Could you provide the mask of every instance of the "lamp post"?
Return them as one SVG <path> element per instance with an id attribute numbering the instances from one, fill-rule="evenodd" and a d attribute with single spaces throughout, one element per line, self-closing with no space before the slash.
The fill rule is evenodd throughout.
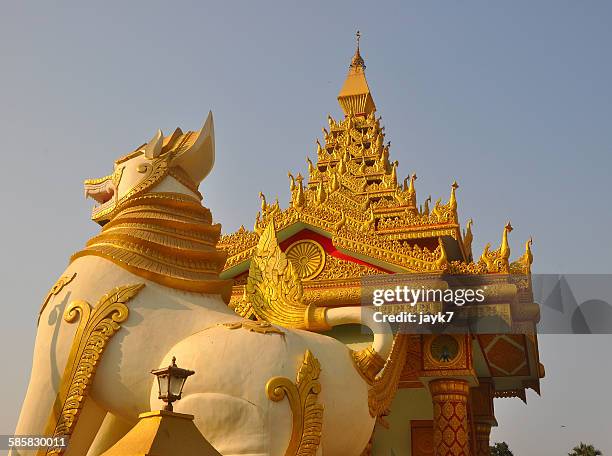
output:
<path id="1" fill-rule="evenodd" d="M 159 388 L 159 394 L 158 398 L 162 400 L 167 404 L 163 409 L 167 411 L 173 411 L 172 403 L 177 400 L 180 400 L 182 392 L 186 379 L 195 373 L 194 371 L 177 367 L 175 356 L 172 359 L 172 364 L 166 368 L 152 370 L 151 373 L 156 376 Z"/>

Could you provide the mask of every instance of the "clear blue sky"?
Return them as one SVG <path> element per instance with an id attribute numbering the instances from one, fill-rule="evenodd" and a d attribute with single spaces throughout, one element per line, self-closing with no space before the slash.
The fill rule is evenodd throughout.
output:
<path id="1" fill-rule="evenodd" d="M 430 194 L 447 198 L 452 180 L 459 181 L 459 209 L 462 220 L 473 217 L 476 253 L 489 241 L 496 245 L 508 218 L 516 228 L 510 237 L 517 257 L 525 239 L 533 235 L 536 272 L 610 273 L 612 211 L 609 200 L 612 159 L 612 58 L 612 2 L 560 1 L 498 2 L 158 2 L 3 2 L 0 17 L 0 132 L 2 139 L 1 183 L 3 196 L 1 281 L 3 290 L 0 329 L 0 363 L 12 366 L 0 375 L 0 433 L 12 433 L 29 373 L 37 310 L 45 293 L 65 267 L 70 256 L 98 229 L 89 219 L 90 202 L 82 200 L 82 179 L 108 174 L 113 159 L 149 139 L 156 129 L 196 129 L 211 108 L 216 123 L 217 164 L 202 188 L 206 203 L 227 232 L 254 222 L 260 190 L 286 204 L 288 196 L 287 170 L 305 172 L 305 156 L 315 157 L 315 143 L 328 114 L 341 115 L 335 99 L 353 52 L 355 29 L 360 28 L 369 83 L 392 145 L 391 158 L 400 161 L 400 176 L 418 172 L 417 190 L 420 201 Z M 493 438 L 507 440 L 518 456 L 566 454 L 577 441 L 591 441 L 606 454 L 612 451 L 609 384 L 611 336 L 547 336 L 541 342 L 541 356 L 549 374 L 542 384 L 543 398 L 530 394 L 528 407 L 517 400 L 496 400 L 500 427 Z"/>

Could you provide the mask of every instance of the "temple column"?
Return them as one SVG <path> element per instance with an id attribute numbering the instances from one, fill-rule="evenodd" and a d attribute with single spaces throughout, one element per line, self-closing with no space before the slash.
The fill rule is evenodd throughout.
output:
<path id="1" fill-rule="evenodd" d="M 475 422 L 476 446 L 476 456 L 490 456 L 490 440 L 491 424 L 483 422 Z"/>
<path id="2" fill-rule="evenodd" d="M 468 436 L 469 423 L 468 416 L 469 385 L 467 381 L 455 379 L 437 379 L 428 383 L 433 402 L 434 456 L 470 456 L 470 444 Z"/>
<path id="3" fill-rule="evenodd" d="M 493 403 L 494 391 L 494 386 L 492 380 L 487 378 L 479 378 L 479 386 L 475 387 L 470 390 L 470 398 L 474 423 L 476 452 L 475 456 L 490 456 L 490 435 L 492 426 L 496 426 L 497 422 L 494 415 L 494 407 Z"/>

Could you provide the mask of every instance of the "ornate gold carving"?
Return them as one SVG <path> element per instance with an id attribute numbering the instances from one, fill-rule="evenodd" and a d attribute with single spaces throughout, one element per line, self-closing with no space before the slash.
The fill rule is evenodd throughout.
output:
<path id="1" fill-rule="evenodd" d="M 260 320 L 264 320 L 284 327 L 315 330 L 325 330 L 330 329 L 325 317 L 325 310 L 305 305 L 303 301 L 303 290 L 301 282 L 292 264 L 281 250 L 278 244 L 273 223 L 271 223 L 262 234 L 251 262 L 249 274 L 242 303 L 237 303 L 235 309 L 242 316 L 253 314 Z"/>
<path id="2" fill-rule="evenodd" d="M 454 360 L 459 355 L 460 349 L 459 344 L 455 338 L 449 335 L 444 334 L 434 338 L 430 346 L 430 352 L 433 359 L 440 363 L 448 363 Z"/>
<path id="3" fill-rule="evenodd" d="M 531 237 L 525 244 L 525 252 L 522 257 L 518 260 L 510 264 L 510 272 L 513 274 L 531 274 L 531 266 L 533 262 L 533 257 L 531 249 L 532 243 L 533 241 Z"/>
<path id="4" fill-rule="evenodd" d="M 305 239 L 294 242 L 286 249 L 285 254 L 292 264 L 301 280 L 310 280 L 318 276 L 325 266 L 325 259 L 326 253 L 322 246 L 316 241 L 309 239 Z"/>
<path id="5" fill-rule="evenodd" d="M 284 335 L 285 333 L 281 330 L 276 327 L 265 321 L 259 321 L 245 320 L 237 322 L 225 323 L 218 324 L 220 326 L 232 330 L 242 328 L 248 331 L 263 334 L 273 334 Z"/>
<path id="6" fill-rule="evenodd" d="M 371 385 L 373 384 L 376 376 L 382 369 L 385 364 L 385 360 L 371 347 L 358 351 L 350 350 L 351 358 L 357 370 L 367 383 Z"/>
<path id="7" fill-rule="evenodd" d="M 56 399 L 47 424 L 45 435 L 51 435 L 55 437 L 71 435 L 77 422 L 90 386 L 93 381 L 98 364 L 110 339 L 121 328 L 121 324 L 128 318 L 129 312 L 126 303 L 138 294 L 144 285 L 136 284 L 116 288 L 101 298 L 93 309 L 87 302 L 81 300 L 73 301 L 66 309 L 64 313 L 64 320 L 71 324 L 79 318 L 79 322 Z M 47 451 L 43 450 L 38 454 L 55 455 L 63 454 L 64 449 L 52 448 Z"/>
<path id="8" fill-rule="evenodd" d="M 217 246 L 218 248 L 227 252 L 228 256 L 225 266 L 226 270 L 250 258 L 259 239 L 259 234 L 253 231 L 249 231 L 242 225 L 237 231 L 231 234 L 222 235 Z"/>
<path id="9" fill-rule="evenodd" d="M 376 275 L 384 274 L 384 272 L 369 266 L 346 260 L 345 260 L 327 254 L 325 264 L 323 269 L 317 277 L 317 280 L 338 279 L 359 278 L 363 276 Z M 304 286 L 308 287 L 309 283 Z"/>
<path id="10" fill-rule="evenodd" d="M 429 376 L 434 372 L 444 371 L 448 369 L 470 369 L 468 355 L 465 341 L 462 336 L 446 334 L 435 336 L 425 336 L 423 356 L 423 369 L 427 371 Z"/>
<path id="11" fill-rule="evenodd" d="M 201 199 L 197 184 L 181 166 L 181 160 L 185 153 L 193 147 L 201 147 L 205 141 L 198 141 L 201 134 L 209 135 L 212 128 L 212 119 L 210 115 L 200 132 L 191 132 L 184 133 L 178 127 L 172 135 L 164 137 L 159 130 L 152 140 L 125 156 L 115 161 L 115 170 L 113 174 L 100 179 L 89 179 L 85 181 L 86 195 L 95 195 L 97 190 L 104 186 L 108 189 L 114 190 L 113 198 L 93 210 L 92 219 L 99 223 L 111 220 L 129 203 L 131 199 L 142 195 L 159 183 L 170 174 L 178 181 L 194 193 L 197 198 Z M 141 155 L 145 156 L 147 160 L 137 166 L 137 171 L 145 175 L 136 185 L 119 198 L 117 190 L 126 162 Z"/>
<path id="12" fill-rule="evenodd" d="M 154 193 L 131 199 L 103 228 L 100 234 L 89 240 L 85 249 L 73 255 L 71 260 L 90 255 L 102 257 L 135 274 L 165 286 L 195 292 L 221 294 L 228 300 L 232 285 L 231 281 L 218 279 L 218 275 L 224 265 L 226 254 L 215 248 L 220 232 L 220 225 L 213 225 L 210 211 L 193 198 L 184 195 L 172 193 Z"/>
<path id="13" fill-rule="evenodd" d="M 444 271 L 459 274 L 505 273 L 509 270 L 507 241 L 498 251 L 490 252 L 488 247 L 478 263 L 473 263 L 471 248 L 473 238 L 470 220 L 462 237 L 457 214 L 457 183 L 453 181 L 448 201 L 437 200 L 430 211 L 431 196 L 425 200 L 422 209 L 417 206 L 415 174 L 398 184 L 398 163 L 389 161 L 390 144 L 385 144 L 385 134 L 380 117 L 376 117 L 374 111 L 355 111 L 355 107 L 371 97 L 362 68 L 358 65 L 352 68 L 347 80 L 353 81 L 351 90 L 344 86 L 339 100 L 345 109 L 343 120 L 336 120 L 328 115 L 328 128 L 323 129 L 323 142 L 316 140 L 316 164 L 307 157 L 309 180 L 304 189 L 301 179 L 290 177 L 291 204 L 286 210 L 262 210 L 258 216 L 254 231 L 259 234 L 272 220 L 279 231 L 302 224 L 329 233 L 335 246 L 355 254 L 357 258 L 368 257 L 385 262 L 409 272 L 423 272 Z M 420 239 L 439 240 L 443 237 L 449 237 L 455 240 L 463 258 L 443 258 L 446 254 L 443 248 L 433 252 L 416 251 L 415 241 Z M 228 256 L 227 269 L 249 259 L 257 239 L 251 238 L 246 242 L 237 238 L 237 244 L 227 243 Z M 513 265 L 513 271 L 526 271 L 529 259 L 525 258 Z"/>
<path id="14" fill-rule="evenodd" d="M 400 379 L 406 360 L 406 352 L 409 346 L 409 335 L 400 333 L 395 336 L 391 352 L 382 371 L 374 380 L 373 384 L 368 393 L 368 402 L 370 415 L 373 417 L 381 417 L 387 414 L 398 388 Z"/>
<path id="15" fill-rule="evenodd" d="M 39 311 L 37 323 L 38 324 L 41 316 L 48 303 L 52 297 L 58 295 L 63 289 L 67 285 L 72 282 L 77 275 L 76 272 L 71 275 L 67 275 L 60 277 L 50 290 L 46 296 L 43 302 Z"/>
<path id="16" fill-rule="evenodd" d="M 487 244 L 481 256 L 480 261 L 484 263 L 488 272 L 497 273 L 509 273 L 509 262 L 510 250 L 508 240 L 508 234 L 513 228 L 509 221 L 504 228 L 502 238 L 502 242 L 498 250 L 493 251 L 489 251 L 491 244 Z"/>
<path id="17" fill-rule="evenodd" d="M 410 271 L 420 271 L 427 272 L 444 271 L 446 267 L 445 254 L 443 247 L 441 245 L 432 252 L 427 247 L 422 248 L 417 245 L 410 246 L 407 242 L 393 241 L 383 241 L 376 238 L 370 238 L 362 234 L 354 234 L 349 238 L 339 237 L 334 239 L 334 244 L 339 248 L 349 251 L 361 254 L 393 264 L 399 265 Z"/>
<path id="18" fill-rule="evenodd" d="M 268 398 L 277 403 L 287 397 L 293 415 L 292 432 L 289 444 L 285 452 L 285 456 L 315 456 L 321 441 L 324 405 L 318 403 L 318 395 L 321 390 L 321 385 L 318 381 L 321 369 L 319 362 L 310 351 L 306 350 L 302 364 L 297 374 L 295 384 L 287 377 L 273 377 L 267 383 L 265 388 Z"/>
<path id="19" fill-rule="evenodd" d="M 196 195 L 202 201 L 203 197 L 199 190 L 199 185 L 193 181 L 189 174 L 180 167 L 171 167 L 167 173 Z"/>
<path id="20" fill-rule="evenodd" d="M 432 381 L 428 386 L 432 395 L 434 416 L 434 454 L 453 456 L 470 456 L 470 442 L 468 436 L 469 429 L 467 404 L 469 392 L 469 385 L 465 380 L 444 379 Z"/>

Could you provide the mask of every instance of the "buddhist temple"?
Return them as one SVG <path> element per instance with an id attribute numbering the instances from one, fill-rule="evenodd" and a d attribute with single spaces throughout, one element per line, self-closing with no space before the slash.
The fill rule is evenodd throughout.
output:
<path id="1" fill-rule="evenodd" d="M 540 309 L 533 301 L 530 285 L 532 257 L 530 239 L 516 261 L 512 261 L 508 238 L 512 229 L 511 223 L 500 222 L 501 241 L 498 248 L 486 247 L 480 256 L 472 253 L 472 219 L 462 225 L 459 211 L 457 182 L 449 182 L 446 201 L 417 195 L 417 175 L 400 175 L 399 162 L 392 159 L 389 142 L 366 78 L 366 66 L 358 43 L 337 99 L 343 114 L 339 120 L 329 116 L 305 169 L 288 175 L 291 199 L 288 207 L 282 208 L 278 202 L 272 203 L 260 192 L 261 206 L 255 220 L 248 221 L 234 233 L 223 235 L 218 246 L 229 254 L 221 278 L 234 280 L 230 306 L 243 317 L 255 318 L 250 308 L 242 306 L 251 260 L 263 231 L 273 222 L 279 244 L 302 281 L 304 302 L 318 307 L 361 306 L 363 278 L 375 277 L 383 281 L 398 274 L 408 274 L 448 283 L 450 277 L 464 277 L 474 286 L 488 286 L 491 291 L 484 302 L 467 306 L 466 310 L 481 315 L 496 315 L 507 321 L 512 330 L 499 334 L 414 334 L 410 336 L 399 383 L 389 410 L 379 414 L 370 443 L 363 454 L 384 455 L 489 455 L 490 427 L 499 425 L 494 410 L 494 398 L 519 398 L 526 402 L 526 389 L 537 391 L 545 371 L 539 360 L 536 327 Z M 367 347 L 371 337 L 355 325 L 338 327 L 325 333 L 342 341 L 354 351 Z"/>

